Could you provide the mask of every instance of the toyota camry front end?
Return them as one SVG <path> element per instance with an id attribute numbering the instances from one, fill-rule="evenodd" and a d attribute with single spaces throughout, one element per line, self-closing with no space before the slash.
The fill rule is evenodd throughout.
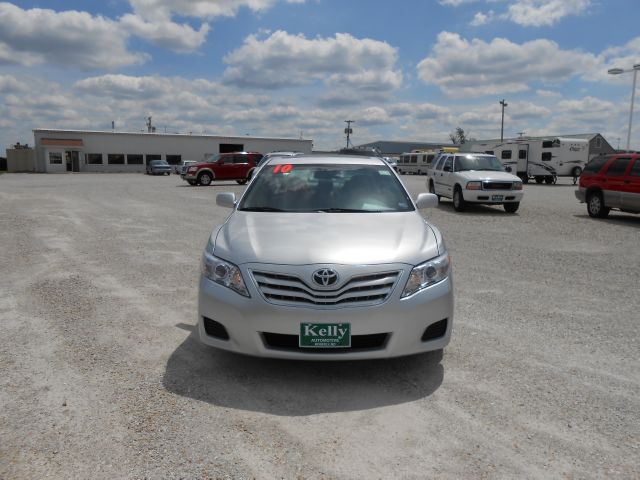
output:
<path id="1" fill-rule="evenodd" d="M 237 203 L 233 194 L 219 194 L 217 203 L 234 209 L 226 221 L 212 232 L 202 258 L 202 271 L 199 288 L 198 327 L 201 340 L 210 346 L 256 356 L 317 360 L 386 358 L 442 349 L 449 343 L 453 318 L 453 300 L 450 258 L 440 231 L 422 218 L 417 209 L 436 204 L 435 196 L 422 193 L 414 203 L 393 170 L 379 159 L 358 157 L 310 157 L 278 158 L 263 167 Z"/>

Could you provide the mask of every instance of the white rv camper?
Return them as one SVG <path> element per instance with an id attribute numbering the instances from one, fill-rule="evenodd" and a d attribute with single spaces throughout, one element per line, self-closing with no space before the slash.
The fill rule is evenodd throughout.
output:
<path id="1" fill-rule="evenodd" d="M 401 154 L 397 162 L 397 171 L 401 174 L 409 173 L 411 174 L 426 175 L 427 170 L 430 166 L 432 161 L 439 152 L 434 150 L 415 150 L 410 153 L 405 153 Z"/>
<path id="2" fill-rule="evenodd" d="M 579 176 L 588 160 L 588 141 L 583 139 L 554 137 L 545 139 L 529 139 L 525 138 L 500 142 L 476 143 L 471 146 L 471 151 L 489 153 L 494 154 L 504 165 L 513 168 L 526 184 L 531 177 L 538 183 L 555 183 L 558 176 L 571 176 L 575 179 Z"/>

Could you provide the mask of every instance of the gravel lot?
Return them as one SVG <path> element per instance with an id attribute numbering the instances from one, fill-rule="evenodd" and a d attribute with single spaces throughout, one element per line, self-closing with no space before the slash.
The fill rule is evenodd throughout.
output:
<path id="1" fill-rule="evenodd" d="M 593 221 L 574 197 L 572 181 L 563 178 L 558 185 L 527 185 L 523 204 L 517 215 L 506 215 L 501 208 L 475 207 L 463 214 L 455 213 L 449 200 L 424 214 L 442 229 L 453 257 L 456 286 L 456 315 L 452 340 L 442 359 L 432 354 L 386 361 L 320 363 L 261 360 L 218 351 L 201 345 L 194 334 L 199 258 L 211 228 L 229 213 L 215 206 L 216 192 L 245 188 L 234 183 L 192 188 L 177 177 L 149 177 L 138 174 L 78 174 L 44 175 L 8 174 L 0 176 L 0 479 L 33 478 L 640 478 L 640 345 L 639 340 L 640 216 L 612 213 L 608 220 Z M 424 177 L 402 177 L 413 194 L 424 191 Z"/>

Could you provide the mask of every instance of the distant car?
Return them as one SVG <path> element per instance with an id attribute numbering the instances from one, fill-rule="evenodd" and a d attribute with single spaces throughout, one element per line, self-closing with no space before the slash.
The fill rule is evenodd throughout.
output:
<path id="1" fill-rule="evenodd" d="M 444 196 L 452 199 L 455 211 L 463 211 L 468 203 L 502 205 L 507 213 L 515 213 L 518 209 L 523 196 L 523 184 L 520 178 L 507 172 L 502 164 L 494 155 L 473 153 L 465 154 L 443 154 L 433 161 L 428 172 L 427 186 L 430 192 L 435 194 L 439 197 Z"/>
<path id="2" fill-rule="evenodd" d="M 186 174 L 188 166 L 198 163 L 196 160 L 183 160 L 180 165 L 176 166 L 176 173 L 180 175 L 183 179 Z"/>
<path id="3" fill-rule="evenodd" d="M 181 177 L 191 185 L 198 185 L 209 186 L 213 181 L 222 180 L 235 180 L 239 184 L 245 184 L 249 179 L 248 174 L 253 169 L 264 155 L 254 152 L 234 152 L 232 153 L 221 153 L 214 156 L 209 160 L 204 162 L 198 162 L 188 166 L 185 175 Z"/>
<path id="4" fill-rule="evenodd" d="M 201 341 L 210 346 L 256 356 L 308 360 L 350 360 L 394 357 L 441 350 L 449 343 L 453 320 L 453 285 L 449 253 L 440 231 L 424 219 L 419 209 L 438 205 L 434 195 L 420 193 L 414 202 L 395 173 L 381 158 L 306 155 L 292 157 L 274 157 L 258 170 L 239 201 L 233 192 L 218 193 L 216 204 L 232 209 L 229 217 L 211 232 L 203 255 L 198 298 L 198 331 Z"/>
<path id="5" fill-rule="evenodd" d="M 607 216 L 612 208 L 628 213 L 640 214 L 640 154 L 619 153 L 611 155 L 596 157 L 587 164 L 581 174 L 578 181 L 579 187 L 574 193 L 580 202 L 586 202 L 588 214 L 592 217 L 603 218 Z"/>
<path id="6" fill-rule="evenodd" d="M 146 167 L 146 174 L 155 175 L 171 175 L 171 166 L 164 160 L 151 160 Z"/>

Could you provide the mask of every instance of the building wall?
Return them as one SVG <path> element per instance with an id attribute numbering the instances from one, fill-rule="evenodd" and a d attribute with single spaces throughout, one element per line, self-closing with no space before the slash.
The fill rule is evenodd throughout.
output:
<path id="1" fill-rule="evenodd" d="M 18 149 L 7 149 L 7 172 L 35 172 L 35 151 L 30 148 L 20 148 Z"/>
<path id="2" fill-rule="evenodd" d="M 243 150 L 264 153 L 275 151 L 298 151 L 311 154 L 312 140 L 245 137 L 231 137 L 178 135 L 155 133 L 123 133 L 47 130 L 34 130 L 38 171 L 49 172 L 63 172 L 67 170 L 65 151 L 79 151 L 79 171 L 94 172 L 145 172 L 147 154 L 160 155 L 160 159 L 167 159 L 167 155 L 181 155 L 181 160 L 191 160 L 202 161 L 209 155 L 220 153 L 220 144 L 234 144 L 243 145 Z M 42 139 L 71 140 L 82 140 L 82 147 L 42 145 Z M 108 154 L 125 154 L 125 164 L 108 164 Z M 143 164 L 126 164 L 129 154 L 143 155 Z M 87 164 L 88 154 L 102 154 L 102 164 Z M 62 154 L 62 164 L 52 164 L 50 160 L 51 154 Z"/>

